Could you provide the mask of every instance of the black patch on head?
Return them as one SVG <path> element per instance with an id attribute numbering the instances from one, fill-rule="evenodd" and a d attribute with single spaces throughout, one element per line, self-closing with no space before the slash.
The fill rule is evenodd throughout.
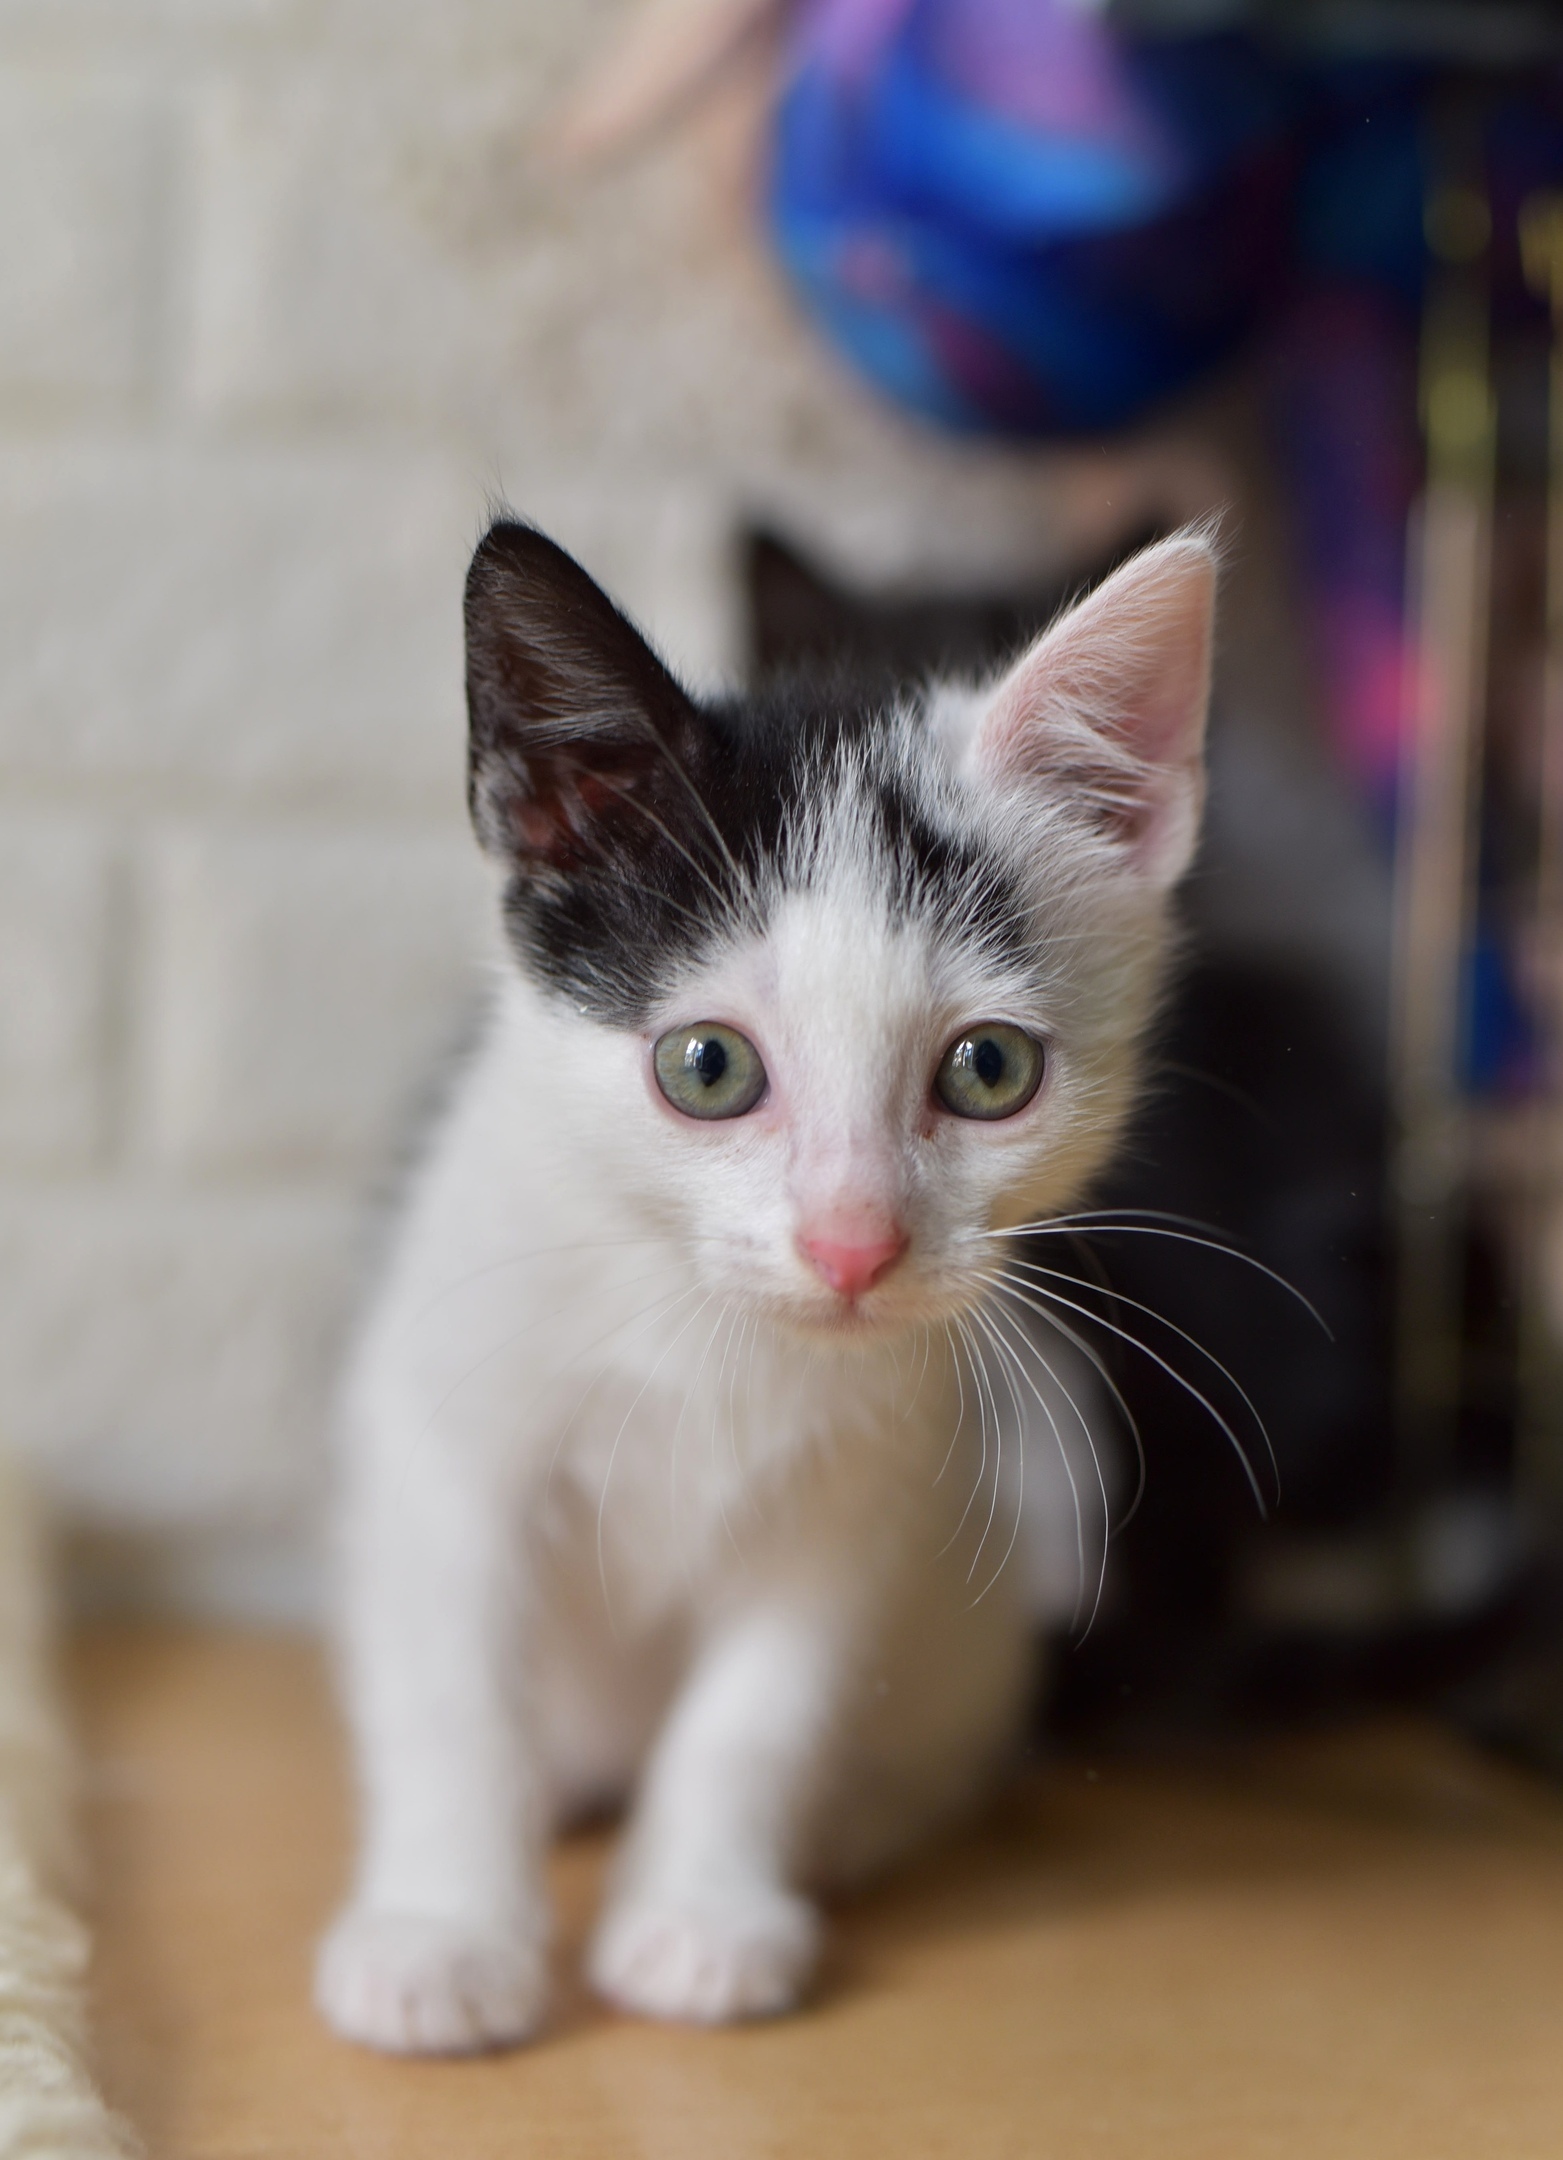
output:
<path id="1" fill-rule="evenodd" d="M 925 907 L 939 920 L 1015 962 L 1023 962 L 1032 944 L 1027 914 L 1011 872 L 975 838 L 950 831 L 932 822 L 896 775 L 884 775 L 876 786 L 872 804 L 879 827 L 878 846 L 887 870 L 891 905 L 907 913 Z"/>
<path id="2" fill-rule="evenodd" d="M 673 975 L 738 923 L 758 926 L 756 905 L 821 807 L 839 756 L 855 747 L 883 776 L 872 783 L 873 843 L 888 872 L 893 905 L 933 907 L 1020 952 L 1026 945 L 1024 918 L 1008 877 L 980 846 L 936 826 L 873 747 L 885 729 L 884 714 L 865 699 L 796 684 L 755 698 L 696 703 L 578 564 L 532 527 L 504 521 L 492 527 L 474 556 L 466 589 L 469 802 L 482 845 L 513 868 L 504 906 L 511 939 L 524 966 L 587 1013 L 615 1025 L 640 1026 Z"/>

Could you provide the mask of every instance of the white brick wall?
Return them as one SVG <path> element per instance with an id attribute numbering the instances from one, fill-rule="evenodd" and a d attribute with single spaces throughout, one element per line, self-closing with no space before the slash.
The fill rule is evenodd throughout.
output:
<path id="1" fill-rule="evenodd" d="M 614 23 L 617 0 L 0 0 L 0 1089 L 0 1426 L 37 1459 L 96 1550 L 95 1578 L 230 1605 L 299 1597 L 307 1585 L 329 1383 L 372 1216 L 423 1092 L 470 1007 L 485 941 L 480 879 L 462 811 L 459 591 L 468 550 L 499 491 L 576 547 L 696 675 L 710 677 L 734 657 L 730 538 L 745 513 L 769 514 L 864 572 L 1008 579 L 1075 547 L 1062 528 L 1090 494 L 1043 463 L 933 443 L 854 390 L 796 322 L 755 246 L 735 106 L 620 169 L 584 181 L 550 173 L 531 152 L 538 120 Z"/>
<path id="2" fill-rule="evenodd" d="M 158 837 L 151 852 L 145 904 L 145 1112 L 149 1149 L 159 1165 L 179 1174 L 271 1179 L 373 1173 L 398 1147 L 432 1069 L 478 991 L 473 959 L 487 889 L 465 837 L 380 830 L 308 829 L 272 821 L 256 832 L 205 821 Z"/>
<path id="3" fill-rule="evenodd" d="M 26 1408 L 27 1438 L 48 1464 L 55 1484 L 84 1522 L 183 1528 L 217 1522 L 265 1523 L 284 1514 L 317 1484 L 319 1422 L 361 1238 L 359 1215 L 347 1196 L 303 1189 L 192 1192 L 128 1178 L 116 1185 L 10 1193 L 0 1228 L 0 1352 L 8 1388 Z"/>
<path id="4" fill-rule="evenodd" d="M 157 229 L 167 136 L 154 99 L 140 87 L 43 69 L 20 69 L 0 82 L 0 257 L 0 394 L 21 411 L 71 410 L 81 405 L 132 406 L 151 389 L 159 297 Z"/>
<path id="5" fill-rule="evenodd" d="M 452 828 L 460 817 L 460 579 L 479 504 L 442 461 L 422 451 L 393 458 L 331 442 L 255 446 L 123 439 L 99 432 L 0 448 L 0 510 L 5 533 L 0 595 L 0 650 L 8 679 L 0 710 L 0 771 L 11 786 L 74 793 L 84 777 L 112 792 L 112 808 L 199 798 L 246 805 L 334 804 L 418 812 Z"/>
<path id="6" fill-rule="evenodd" d="M 14 1171 L 89 1172 L 101 1161 L 107 1137 L 113 948 L 114 859 L 110 845 L 95 824 L 50 813 L 25 818 L 0 815 L 0 1161 Z"/>

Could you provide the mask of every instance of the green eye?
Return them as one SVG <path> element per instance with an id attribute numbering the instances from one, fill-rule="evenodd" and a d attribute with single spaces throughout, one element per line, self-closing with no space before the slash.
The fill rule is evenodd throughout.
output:
<path id="1" fill-rule="evenodd" d="M 672 1106 L 688 1116 L 703 1119 L 726 1119 L 743 1115 L 758 1103 L 767 1085 L 766 1071 L 754 1046 L 739 1032 L 720 1023 L 701 1022 L 667 1032 L 654 1046 L 653 1061 L 658 1087 Z"/>
<path id="2" fill-rule="evenodd" d="M 997 1121 L 1016 1114 L 1032 1099 L 1043 1077 L 1045 1057 L 1042 1045 L 1020 1028 L 1000 1021 L 975 1026 L 957 1038 L 945 1053 L 935 1074 L 934 1089 L 943 1105 L 958 1117 Z"/>

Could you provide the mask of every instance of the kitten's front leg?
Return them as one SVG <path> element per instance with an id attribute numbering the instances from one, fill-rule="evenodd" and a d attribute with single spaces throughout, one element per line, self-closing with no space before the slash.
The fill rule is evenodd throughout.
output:
<path id="1" fill-rule="evenodd" d="M 516 2043 L 536 2029 L 546 2004 L 548 1915 L 541 1885 L 543 1810 L 535 1760 L 528 1745 L 524 1689 L 526 1615 L 507 1511 L 470 1471 L 415 1445 L 402 1452 L 405 1468 L 372 1464 L 360 1478 L 349 1509 L 343 1679 L 355 1739 L 363 1822 L 354 1893 L 320 1947 L 316 1978 L 317 2006 L 343 2036 L 394 2052 L 464 2052 Z"/>
<path id="2" fill-rule="evenodd" d="M 752 1608 L 729 1623 L 700 1658 L 653 1751 L 591 1959 L 591 1976 L 601 1992 L 625 2008 L 657 2016 L 711 2023 L 778 2013 L 796 2005 L 812 1977 L 820 1946 L 820 1916 L 791 1880 L 828 1765 L 844 1645 L 830 1609 L 801 1600 Z"/>

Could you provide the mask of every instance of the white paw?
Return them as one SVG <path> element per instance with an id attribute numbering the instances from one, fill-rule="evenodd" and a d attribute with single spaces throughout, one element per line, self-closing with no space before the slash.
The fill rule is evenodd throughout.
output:
<path id="1" fill-rule="evenodd" d="M 541 2021 L 547 1998 L 547 1962 L 542 1942 L 487 1934 L 467 1924 L 431 1916 L 347 1909 L 321 1942 L 316 1964 L 315 1999 L 320 2012 L 341 2036 L 381 2050 L 396 2053 L 469 2053 L 512 2045 L 532 2035 Z"/>
<path id="2" fill-rule="evenodd" d="M 593 1943 L 590 1974 L 598 1991 L 620 2007 L 652 2016 L 710 2024 L 778 2014 L 796 2006 L 807 1986 L 817 1961 L 822 1931 L 818 1914 L 806 1900 L 766 1888 L 722 1898 L 708 1894 L 697 1899 L 633 1894 L 609 1910 Z"/>

